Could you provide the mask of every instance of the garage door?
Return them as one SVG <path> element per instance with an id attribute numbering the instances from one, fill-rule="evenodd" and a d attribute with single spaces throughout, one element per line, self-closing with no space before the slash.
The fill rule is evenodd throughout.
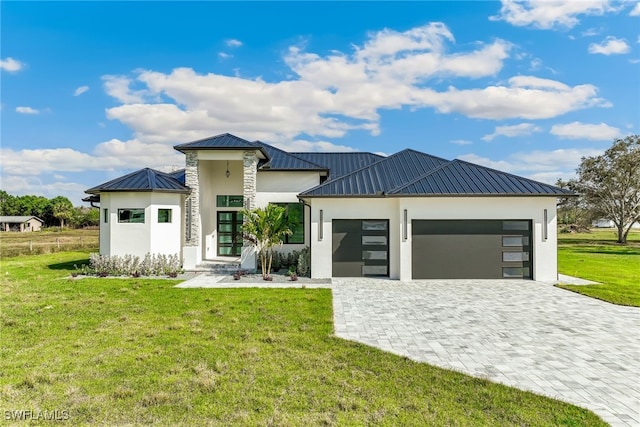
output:
<path id="1" fill-rule="evenodd" d="M 341 220 L 333 219 L 332 224 L 332 244 L 333 254 L 332 259 L 333 277 L 342 277 L 389 276 L 389 238 L 388 231 L 389 225 L 388 220 Z"/>
<path id="2" fill-rule="evenodd" d="M 412 278 L 417 279 L 475 279 L 532 278 L 532 245 L 530 220 L 412 220 Z"/>

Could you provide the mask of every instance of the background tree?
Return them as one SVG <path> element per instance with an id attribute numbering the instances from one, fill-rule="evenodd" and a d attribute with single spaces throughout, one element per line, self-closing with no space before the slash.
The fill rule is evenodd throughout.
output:
<path id="1" fill-rule="evenodd" d="M 271 204 L 266 206 L 268 207 L 255 209 L 250 211 L 245 209 L 242 212 L 244 218 L 244 222 L 242 228 L 243 239 L 247 241 L 254 247 L 259 254 L 263 279 L 267 280 L 270 276 L 273 253 L 272 248 L 283 243 L 286 235 L 293 234 L 286 214 L 286 208 Z"/>
<path id="2" fill-rule="evenodd" d="M 596 216 L 608 219 L 613 221 L 617 230 L 618 243 L 626 243 L 628 234 L 633 224 L 640 220 L 640 135 L 633 135 L 622 139 L 616 139 L 611 147 L 601 156 L 588 157 L 582 158 L 581 163 L 577 170 L 577 178 L 568 182 L 569 188 L 579 193 L 588 209 Z"/>
<path id="3" fill-rule="evenodd" d="M 12 216 L 21 215 L 21 209 L 20 211 L 19 201 L 17 197 L 13 196 L 2 190 L 0 190 L 0 215 L 5 216 Z"/>
<path id="4" fill-rule="evenodd" d="M 61 229 L 64 228 L 64 221 L 72 218 L 74 213 L 73 205 L 70 200 L 65 197 L 61 196 L 57 196 L 51 200 L 51 209 L 53 216 L 59 220 Z"/>

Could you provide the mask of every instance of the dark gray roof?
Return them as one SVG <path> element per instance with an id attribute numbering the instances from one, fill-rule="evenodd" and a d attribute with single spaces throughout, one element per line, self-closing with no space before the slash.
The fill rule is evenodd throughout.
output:
<path id="1" fill-rule="evenodd" d="M 573 196 L 573 192 L 547 184 L 459 160 L 449 161 L 412 150 L 405 150 L 352 173 L 320 185 L 300 194 L 301 197 L 346 197 L 393 196 L 397 197 L 408 196 L 455 196 L 459 195 L 476 196 L 489 196 L 493 195 L 508 196 Z"/>
<path id="2" fill-rule="evenodd" d="M 574 194 L 572 191 L 492 169 L 460 160 L 454 160 L 444 165 L 435 169 L 411 182 L 389 192 L 390 195 L 415 196 L 444 195 L 545 195 L 570 196 Z"/>
<path id="3" fill-rule="evenodd" d="M 103 192 L 121 192 L 125 191 L 136 192 L 145 192 L 152 191 L 165 192 L 188 193 L 190 189 L 168 174 L 148 168 L 145 168 L 96 186 L 85 191 L 88 195 Z"/>
<path id="4" fill-rule="evenodd" d="M 174 146 L 174 149 L 182 152 L 186 150 L 257 150 L 261 151 L 264 156 L 268 158 L 267 152 L 263 150 L 262 146 L 250 141 L 238 137 L 229 133 L 225 133 L 195 141 Z"/>
<path id="5" fill-rule="evenodd" d="M 173 171 L 168 173 L 168 175 L 175 179 L 179 182 L 184 185 L 185 183 L 185 175 L 186 171 L 185 169 L 181 169 L 179 170 Z"/>
<path id="6" fill-rule="evenodd" d="M 267 153 L 269 157 L 269 160 L 261 165 L 261 170 L 320 170 L 325 171 L 327 168 L 301 158 L 292 154 L 260 141 L 254 141 L 254 143 L 261 146 Z"/>
<path id="7" fill-rule="evenodd" d="M 423 175 L 429 171 L 448 162 L 447 160 L 409 149 L 402 151 L 371 164 L 344 176 L 332 180 L 299 194 L 303 196 L 380 196 L 387 193 L 396 188 L 412 181 L 417 177 Z"/>
<path id="8" fill-rule="evenodd" d="M 383 159 L 384 157 L 379 155 L 367 152 L 294 152 L 289 154 L 321 166 L 329 170 L 329 179 L 332 180 L 350 173 Z"/>

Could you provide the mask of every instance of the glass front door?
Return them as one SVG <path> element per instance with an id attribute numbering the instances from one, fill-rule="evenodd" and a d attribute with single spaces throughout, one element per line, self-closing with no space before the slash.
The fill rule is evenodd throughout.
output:
<path id="1" fill-rule="evenodd" d="M 243 221 L 242 214 L 236 211 L 231 211 L 227 212 L 217 212 L 217 256 L 240 256 L 241 254 L 243 240 L 241 232 L 241 226 Z"/>

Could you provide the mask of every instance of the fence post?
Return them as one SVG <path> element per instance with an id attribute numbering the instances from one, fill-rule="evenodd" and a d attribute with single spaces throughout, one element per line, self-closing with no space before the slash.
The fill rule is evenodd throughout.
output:
<path id="1" fill-rule="evenodd" d="M 80 237 L 80 243 L 81 249 L 83 246 L 83 239 L 84 238 Z"/>
<path id="2" fill-rule="evenodd" d="M 29 243 L 29 251 L 32 252 L 32 240 L 30 240 Z"/>
<path id="3" fill-rule="evenodd" d="M 56 240 L 57 248 L 60 249 L 60 245 L 59 238 L 56 238 Z"/>

